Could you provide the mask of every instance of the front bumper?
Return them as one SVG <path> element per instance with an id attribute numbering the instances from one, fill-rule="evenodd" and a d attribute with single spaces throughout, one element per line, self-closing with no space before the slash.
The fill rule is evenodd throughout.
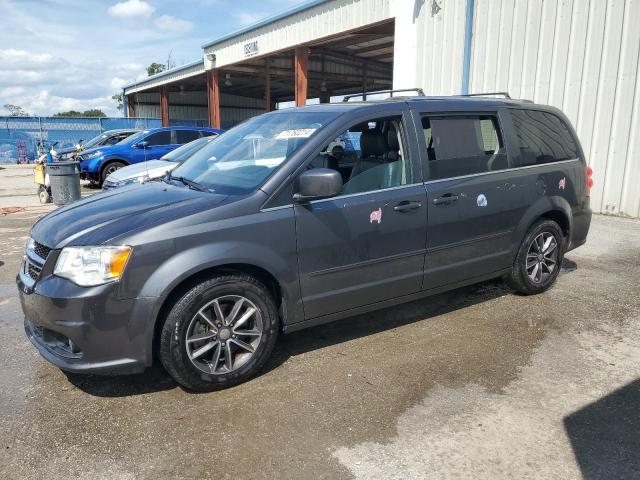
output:
<path id="1" fill-rule="evenodd" d="M 118 297 L 118 284 L 114 283 L 95 287 L 80 287 L 67 280 L 51 275 L 45 276 L 30 287 L 23 281 L 21 273 L 17 279 L 20 300 L 25 317 L 25 330 L 28 337 L 44 358 L 61 369 L 72 372 L 110 374 L 139 373 L 152 364 L 152 343 L 154 331 L 153 319 L 157 298 L 122 299 Z"/>

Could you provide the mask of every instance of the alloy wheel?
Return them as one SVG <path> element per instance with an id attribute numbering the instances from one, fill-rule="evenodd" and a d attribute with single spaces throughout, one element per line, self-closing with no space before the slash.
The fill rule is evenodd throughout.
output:
<path id="1" fill-rule="evenodd" d="M 238 369 L 249 361 L 256 351 L 262 339 L 263 333 L 263 323 L 260 311 L 253 302 L 242 296 L 228 295 L 217 298 L 201 307 L 191 320 L 186 333 L 185 343 L 187 355 L 193 365 L 200 370 L 208 374 L 226 374 Z"/>
<path id="2" fill-rule="evenodd" d="M 531 243 L 527 252 L 526 261 L 526 271 L 531 281 L 537 284 L 544 284 L 551 276 L 558 267 L 558 242 L 555 236 L 549 232 L 542 232 L 536 236 Z"/>

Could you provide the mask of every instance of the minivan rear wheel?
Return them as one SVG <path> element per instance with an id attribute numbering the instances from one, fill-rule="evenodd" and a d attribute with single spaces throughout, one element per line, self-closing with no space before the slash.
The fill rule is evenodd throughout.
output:
<path id="1" fill-rule="evenodd" d="M 564 238 L 560 227 L 554 220 L 541 219 L 530 228 L 522 242 L 512 268 L 512 271 L 508 278 L 508 282 L 512 288 L 525 295 L 531 295 L 544 292 L 552 286 L 558 276 L 561 266 L 565 249 Z"/>
<path id="2" fill-rule="evenodd" d="M 183 387 L 196 391 L 210 391 L 228 387 L 246 381 L 258 373 L 272 352 L 277 337 L 279 320 L 276 306 L 270 293 L 265 286 L 252 277 L 244 275 L 222 275 L 206 281 L 186 292 L 172 307 L 162 328 L 159 355 L 165 369 Z"/>

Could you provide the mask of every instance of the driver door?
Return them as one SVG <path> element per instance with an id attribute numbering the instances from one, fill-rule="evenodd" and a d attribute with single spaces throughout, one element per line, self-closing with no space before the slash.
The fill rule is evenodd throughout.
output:
<path id="1" fill-rule="evenodd" d="M 306 319 L 315 318 L 417 292 L 421 289 L 425 251 L 427 217 L 426 194 L 420 173 L 418 156 L 412 142 L 408 142 L 407 117 L 400 112 L 395 116 L 373 119 L 361 122 L 342 134 L 356 139 L 357 158 L 350 173 L 346 174 L 342 195 L 295 205 L 296 227 L 300 281 Z M 335 169 L 338 163 L 332 158 L 318 165 L 315 160 L 308 165 Z"/>

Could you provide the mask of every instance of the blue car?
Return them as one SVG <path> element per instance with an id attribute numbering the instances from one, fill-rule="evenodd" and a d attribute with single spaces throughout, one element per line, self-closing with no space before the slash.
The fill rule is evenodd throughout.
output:
<path id="1" fill-rule="evenodd" d="M 131 136 L 114 145 L 97 147 L 85 150 L 78 158 L 81 168 L 81 178 L 100 185 L 104 182 L 108 175 L 125 166 L 145 161 L 158 159 L 181 145 L 205 136 L 222 134 L 222 130 L 210 128 L 172 127 L 145 130 Z"/>

